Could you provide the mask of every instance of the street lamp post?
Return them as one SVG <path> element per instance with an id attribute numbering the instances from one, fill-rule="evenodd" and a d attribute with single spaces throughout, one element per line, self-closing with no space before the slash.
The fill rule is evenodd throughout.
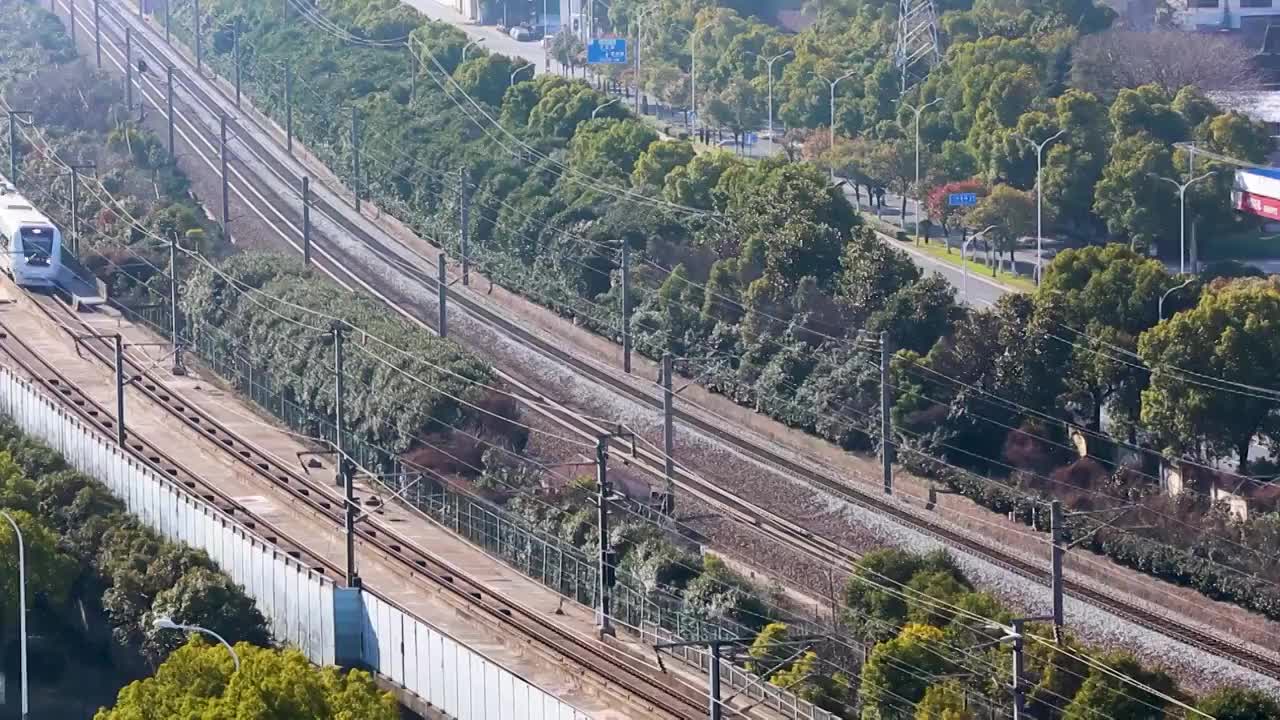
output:
<path id="1" fill-rule="evenodd" d="M 1167 290 L 1159 299 L 1158 304 L 1158 318 L 1160 322 L 1164 320 L 1163 306 L 1165 301 L 1169 295 L 1178 290 L 1184 288 L 1192 282 L 1194 278 L 1187 278 L 1184 282 Z"/>
<path id="2" fill-rule="evenodd" d="M 471 47 L 485 42 L 487 40 L 484 38 L 477 38 L 469 42 L 463 47 L 461 57 L 464 64 L 466 61 L 467 50 Z"/>
<path id="3" fill-rule="evenodd" d="M 22 534 L 16 522 L 9 513 L 0 510 L 0 515 L 4 516 L 13 529 L 17 540 L 18 552 L 19 584 L 19 614 L 21 690 L 21 719 L 26 720 L 29 716 L 27 642 L 25 595 L 26 597 L 25 559 Z"/>
<path id="4" fill-rule="evenodd" d="M 906 102 L 899 102 L 902 106 L 912 111 L 914 115 L 915 159 L 915 185 L 916 189 L 915 222 L 915 236 L 919 238 L 920 226 L 920 135 L 919 130 L 921 113 L 929 107 L 941 101 L 940 97 L 918 107 Z"/>
<path id="5" fill-rule="evenodd" d="M 1186 255 L 1185 250 L 1185 195 L 1188 188 L 1195 183 L 1214 175 L 1216 171 L 1211 171 L 1192 178 L 1183 184 L 1173 179 L 1151 173 L 1147 173 L 1152 177 L 1171 183 L 1178 189 L 1180 204 L 1180 243 L 1179 274 L 1186 274 L 1185 259 Z"/>
<path id="6" fill-rule="evenodd" d="M 1037 204 L 1037 248 L 1035 271 L 1035 281 L 1038 286 L 1040 282 L 1042 273 L 1042 198 L 1041 175 L 1043 150 L 1048 144 L 1062 135 L 1067 131 L 1064 128 L 1039 144 L 1021 135 L 1014 136 L 1036 150 L 1037 167 L 1036 176 Z"/>
<path id="7" fill-rule="evenodd" d="M 516 75 L 525 70 L 535 67 L 534 63 L 530 62 L 516 69 L 511 73 L 510 78 L 509 86 L 514 85 L 514 79 Z"/>
<path id="8" fill-rule="evenodd" d="M 774 62 L 782 58 L 793 54 L 792 50 L 788 50 L 772 57 L 768 57 L 751 51 L 747 51 L 743 54 L 754 55 L 766 61 L 768 76 L 768 135 L 771 146 L 774 142 L 773 111 L 773 101 L 772 96 L 773 80 L 772 67 Z"/>
<path id="9" fill-rule="evenodd" d="M 690 71 L 690 113 L 695 119 L 697 115 L 696 106 L 696 55 L 697 47 L 696 43 L 697 33 L 697 28 L 691 28 L 687 29 L 676 26 L 671 28 L 672 30 L 685 33 L 689 37 L 691 62 Z M 692 132 L 692 125 L 690 129 Z"/>
<path id="10" fill-rule="evenodd" d="M 206 628 L 194 625 L 187 625 L 174 622 L 171 618 L 164 616 L 156 617 L 153 623 L 154 628 L 165 630 L 179 630 L 191 632 L 197 632 L 209 635 L 219 641 L 230 653 L 233 660 L 235 672 L 238 672 L 240 668 L 240 660 L 234 648 L 221 636 L 217 633 Z"/>
<path id="11" fill-rule="evenodd" d="M 617 102 L 621 99 L 621 96 L 618 96 L 603 103 L 599 105 L 592 111 L 591 115 L 591 119 L 595 119 L 598 112 L 606 107 L 613 104 Z"/>
<path id="12" fill-rule="evenodd" d="M 835 95 L 836 87 L 839 82 L 853 75 L 856 71 L 852 70 L 832 80 L 831 80 L 820 74 L 814 72 L 814 76 L 828 83 L 830 87 L 830 117 L 829 140 L 829 149 L 833 149 L 835 132 L 834 128 L 835 118 Z M 830 167 L 831 176 L 834 177 L 834 167 Z"/>
<path id="13" fill-rule="evenodd" d="M 968 247 L 972 242 L 998 226 L 991 225 L 978 232 L 971 236 L 962 243 L 962 254 L 961 261 L 963 272 L 962 297 L 966 304 L 968 301 L 968 281 L 969 277 L 968 262 Z"/>
<path id="14" fill-rule="evenodd" d="M 641 66 L 641 49 L 643 28 L 643 24 L 649 13 L 659 8 L 654 5 L 642 9 L 636 16 L 635 78 L 635 111 L 636 115 L 641 115 L 641 97 L 642 89 Z"/>

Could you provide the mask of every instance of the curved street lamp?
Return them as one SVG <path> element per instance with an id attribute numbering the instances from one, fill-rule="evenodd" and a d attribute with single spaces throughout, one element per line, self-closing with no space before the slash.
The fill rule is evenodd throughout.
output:
<path id="1" fill-rule="evenodd" d="M 830 87 L 830 117 L 829 140 L 829 149 L 834 149 L 834 138 L 835 132 L 834 125 L 836 112 L 835 97 L 836 86 L 839 82 L 852 76 L 856 71 L 852 70 L 832 80 L 818 73 L 813 73 L 814 76 L 828 83 Z M 832 166 L 831 171 L 832 177 L 834 177 L 834 169 Z"/>
<path id="2" fill-rule="evenodd" d="M 486 38 L 477 38 L 469 42 L 463 47 L 461 57 L 464 64 L 466 61 L 467 50 L 472 47 L 486 41 Z"/>
<path id="3" fill-rule="evenodd" d="M 1158 302 L 1158 318 L 1161 322 L 1164 320 L 1163 305 L 1168 296 L 1174 292 L 1187 287 L 1195 278 L 1187 278 L 1184 282 L 1176 286 L 1169 288 L 1167 291 L 1163 293 Z"/>
<path id="4" fill-rule="evenodd" d="M 27 720 L 29 713 L 27 643 L 25 598 L 26 594 L 25 565 L 25 558 L 22 534 L 16 522 L 9 513 L 0 510 L 0 516 L 4 517 L 12 527 L 17 538 L 18 552 L 19 584 L 19 606 L 20 616 L 19 621 L 20 643 L 21 695 L 21 720 Z"/>
<path id="5" fill-rule="evenodd" d="M 920 219 L 920 196 L 921 192 L 920 179 L 920 119 L 922 111 L 939 102 L 943 99 L 939 97 L 919 107 L 907 102 L 899 102 L 901 106 L 911 110 L 914 114 L 915 162 L 915 188 L 916 192 L 915 205 L 915 237 L 919 239 Z"/>
<path id="6" fill-rule="evenodd" d="M 222 636 L 211 630 L 199 626 L 182 624 L 177 623 L 167 616 L 159 616 L 153 621 L 153 625 L 156 629 L 169 630 L 179 630 L 206 634 L 218 640 L 230 653 L 233 660 L 235 672 L 240 670 L 240 659 L 234 649 Z"/>
<path id="7" fill-rule="evenodd" d="M 789 49 L 780 54 L 770 57 L 751 51 L 745 51 L 743 55 L 754 55 L 766 62 L 768 75 L 768 126 L 769 138 L 771 145 L 775 142 L 774 136 L 773 117 L 773 76 L 772 69 L 774 62 L 784 57 L 794 55 L 793 51 Z"/>
<path id="8" fill-rule="evenodd" d="M 530 69 L 535 67 L 534 63 L 530 62 L 516 69 L 511 73 L 509 85 L 514 85 L 514 80 L 516 75 L 525 70 Z"/>
<path id="9" fill-rule="evenodd" d="M 1213 176 L 1217 171 L 1210 171 L 1182 183 L 1170 178 L 1151 173 L 1146 173 L 1151 177 L 1171 183 L 1178 188 L 1180 203 L 1180 245 L 1179 274 L 1186 274 L 1185 261 L 1186 257 L 1185 246 L 1185 212 L 1186 208 L 1185 195 L 1188 188 L 1195 183 Z"/>
<path id="10" fill-rule="evenodd" d="M 1042 274 L 1042 198 L 1041 177 L 1043 150 L 1050 143 L 1065 133 L 1067 129 L 1063 129 L 1038 144 L 1023 135 L 1017 134 L 1013 136 L 1036 150 L 1037 167 L 1036 176 L 1037 206 L 1037 235 L 1035 275 L 1035 284 L 1040 285 Z"/>
<path id="11" fill-rule="evenodd" d="M 998 225 L 991 225 L 971 236 L 962 243 L 962 259 L 963 276 L 962 297 L 967 304 L 968 300 L 968 282 L 969 274 L 967 253 L 969 245 L 978 238 L 983 236 L 988 232 L 998 227 Z"/>
<path id="12" fill-rule="evenodd" d="M 621 96 L 618 96 L 599 105 L 592 111 L 591 115 L 591 119 L 595 119 L 598 112 L 606 107 L 618 102 L 621 98 Z"/>

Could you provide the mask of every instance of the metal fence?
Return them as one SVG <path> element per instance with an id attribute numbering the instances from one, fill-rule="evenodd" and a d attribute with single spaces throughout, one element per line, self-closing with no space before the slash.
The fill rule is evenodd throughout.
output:
<path id="1" fill-rule="evenodd" d="M 563 596 L 592 608 L 598 604 L 598 560 L 559 538 L 532 527 L 528 521 L 489 502 L 458 490 L 405 464 L 395 454 L 381 448 L 348 439 L 348 450 L 364 467 L 376 469 L 379 483 L 404 496 L 404 501 L 433 520 Z M 679 598 L 666 590 L 651 588 L 635 576 L 619 568 L 612 592 L 612 619 L 643 638 L 646 628 L 658 628 L 681 639 L 721 638 L 753 636 L 759 629 L 724 618 L 709 618 L 689 609 Z M 315 416 L 291 398 L 288 390 L 278 385 L 267 372 L 241 353 L 225 351 L 205 333 L 200 333 L 201 340 L 187 346 L 223 379 L 231 383 L 262 408 L 295 430 L 326 439 L 335 436 L 332 424 Z M 169 327 L 168 307 L 160 305 L 124 312 L 167 336 Z M 722 674 L 722 680 L 728 687 L 743 687 L 755 676 L 740 669 Z M 801 620 L 787 621 L 796 633 L 821 633 L 823 628 Z M 814 718 L 835 718 L 830 713 L 815 708 Z M 792 696 L 789 708 L 810 705 Z M 780 695 L 793 696 L 785 690 L 776 690 Z"/>
<path id="2" fill-rule="evenodd" d="M 61 454 L 78 471 L 100 481 L 125 504 L 130 513 L 164 537 L 206 551 L 215 563 L 253 598 L 268 621 L 273 637 L 300 648 L 314 663 L 333 664 L 335 657 L 332 582 L 265 542 L 215 507 L 195 499 L 168 479 L 122 453 L 118 446 L 85 424 L 7 367 L 0 366 L 0 410 L 12 419 L 19 428 Z"/>
<path id="3" fill-rule="evenodd" d="M 0 365 L 0 410 L 25 432 L 63 455 L 71 467 L 102 482 L 138 519 L 164 537 L 207 552 L 220 569 L 245 589 L 269 622 L 273 638 L 299 648 L 315 663 L 333 665 L 342 646 L 337 637 L 355 638 L 354 656 L 341 659 L 357 661 L 459 720 L 585 720 L 588 716 L 367 589 L 347 596 L 354 601 L 345 612 L 334 602 L 339 592 L 348 592 L 266 543 L 213 506 L 200 501 L 128 456 L 113 442 L 85 424 L 8 368 Z"/>

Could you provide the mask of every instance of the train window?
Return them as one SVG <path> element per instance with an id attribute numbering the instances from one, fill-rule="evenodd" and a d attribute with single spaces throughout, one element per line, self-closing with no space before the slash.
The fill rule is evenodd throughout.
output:
<path id="1" fill-rule="evenodd" d="M 23 254 L 28 261 L 43 261 L 43 264 L 47 264 L 53 252 L 53 245 L 54 233 L 52 227 L 42 226 L 23 227 L 19 230 Z"/>

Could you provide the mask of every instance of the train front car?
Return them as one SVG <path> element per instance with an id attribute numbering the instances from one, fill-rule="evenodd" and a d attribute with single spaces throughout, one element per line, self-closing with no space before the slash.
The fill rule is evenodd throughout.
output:
<path id="1" fill-rule="evenodd" d="M 0 180 L 0 254 L 0 264 L 20 287 L 53 287 L 57 285 L 61 264 L 62 242 L 61 233 L 51 220 L 36 210 L 32 204 L 13 190 L 12 186 Z"/>

